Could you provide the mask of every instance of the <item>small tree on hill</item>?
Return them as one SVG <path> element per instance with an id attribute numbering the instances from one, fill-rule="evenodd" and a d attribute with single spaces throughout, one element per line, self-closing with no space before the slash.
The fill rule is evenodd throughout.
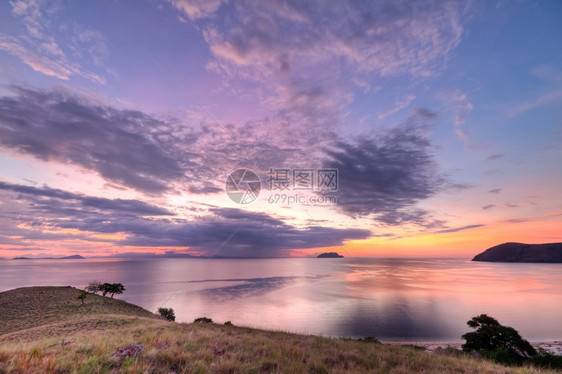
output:
<path id="1" fill-rule="evenodd" d="M 82 304 L 83 305 L 84 305 L 84 301 L 86 298 L 88 294 L 89 293 L 85 291 L 81 291 L 81 292 L 77 298 L 77 300 L 81 300 Z"/>
<path id="2" fill-rule="evenodd" d="M 503 326 L 495 319 L 485 314 L 471 318 L 467 323 L 470 327 L 476 329 L 476 331 L 467 333 L 461 336 L 467 341 L 462 346 L 463 351 L 470 352 L 473 350 L 480 352 L 483 356 L 505 364 L 519 364 L 528 359 L 536 355 L 536 351 L 527 340 L 523 339 L 516 330 L 510 327 Z"/>
<path id="3" fill-rule="evenodd" d="M 171 308 L 167 308 L 159 307 L 158 310 L 159 315 L 163 316 L 165 318 L 170 321 L 175 321 L 175 314 L 173 309 Z"/>
<path id="4" fill-rule="evenodd" d="M 104 283 L 100 285 L 100 291 L 104 297 L 110 292 L 112 283 Z"/>
<path id="5" fill-rule="evenodd" d="M 119 283 L 103 283 L 100 287 L 100 291 L 102 292 L 102 296 L 107 296 L 105 295 L 110 294 L 112 299 L 113 298 L 115 294 L 121 294 L 126 290 L 123 284 Z"/>
<path id="6" fill-rule="evenodd" d="M 101 286 L 102 286 L 101 282 L 97 281 L 92 281 L 86 286 L 85 291 L 88 292 L 95 294 L 96 294 L 101 291 Z"/>
<path id="7" fill-rule="evenodd" d="M 112 285 L 111 294 L 112 299 L 114 295 L 115 294 L 121 294 L 126 290 L 123 284 L 119 283 L 115 283 Z"/>

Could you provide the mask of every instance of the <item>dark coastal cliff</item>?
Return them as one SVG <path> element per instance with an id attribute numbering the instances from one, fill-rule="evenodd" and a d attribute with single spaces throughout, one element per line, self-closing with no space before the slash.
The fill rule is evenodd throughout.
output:
<path id="1" fill-rule="evenodd" d="M 498 262 L 539 263 L 562 263 L 562 243 L 530 244 L 508 242 L 490 248 L 474 257 L 472 261 Z"/>

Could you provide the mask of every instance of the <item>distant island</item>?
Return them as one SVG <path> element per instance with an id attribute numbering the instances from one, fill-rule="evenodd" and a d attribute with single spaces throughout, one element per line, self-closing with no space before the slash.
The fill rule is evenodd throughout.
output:
<path id="1" fill-rule="evenodd" d="M 39 258 L 19 257 L 12 258 L 15 260 L 31 260 L 42 259 L 40 260 L 49 259 L 57 259 L 57 260 L 61 259 L 65 260 L 66 259 L 84 259 L 86 258 L 80 255 L 70 255 L 72 256 L 58 257 L 60 258 L 50 257 Z"/>
<path id="2" fill-rule="evenodd" d="M 328 253 L 323 253 L 317 256 L 317 258 L 343 258 L 344 256 L 337 254 L 339 253 L 333 252 L 326 252 Z"/>
<path id="3" fill-rule="evenodd" d="M 508 242 L 490 248 L 474 257 L 471 261 L 496 262 L 532 263 L 562 263 L 562 243 L 531 244 Z"/>

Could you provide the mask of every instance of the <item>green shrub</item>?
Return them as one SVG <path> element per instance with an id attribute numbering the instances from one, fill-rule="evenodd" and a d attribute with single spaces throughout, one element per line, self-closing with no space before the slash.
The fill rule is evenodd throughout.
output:
<path id="1" fill-rule="evenodd" d="M 86 298 L 88 294 L 89 293 L 85 291 L 81 291 L 81 292 L 77 298 L 77 300 L 81 300 L 82 304 L 83 305 L 84 305 L 84 301 Z"/>
<path id="2" fill-rule="evenodd" d="M 175 314 L 173 308 L 169 308 L 159 307 L 158 310 L 158 314 L 162 316 L 168 320 L 174 322 L 175 320 Z"/>
<path id="3" fill-rule="evenodd" d="M 464 351 L 449 346 L 445 348 L 439 347 L 435 350 L 435 353 L 454 357 L 470 357 L 470 354 Z"/>
<path id="4" fill-rule="evenodd" d="M 539 348 L 536 356 L 533 357 L 531 361 L 533 365 L 551 369 L 562 369 L 562 356 L 553 355 L 541 348 Z"/>
<path id="5" fill-rule="evenodd" d="M 377 339 L 373 337 L 369 336 L 367 337 L 358 339 L 358 341 L 367 342 L 376 343 L 380 344 L 381 342 Z"/>
<path id="6" fill-rule="evenodd" d="M 486 358 L 505 365 L 520 365 L 524 360 L 524 358 L 516 354 L 515 354 L 506 347 L 498 347 L 494 350 L 481 350 L 482 357 Z"/>
<path id="7" fill-rule="evenodd" d="M 516 330 L 510 327 L 503 326 L 495 319 L 485 314 L 471 318 L 467 323 L 470 327 L 476 329 L 476 331 L 467 333 L 461 336 L 467 341 L 462 345 L 463 351 L 468 352 L 475 350 L 485 357 L 500 363 L 510 365 L 519 365 L 535 356 L 537 352 L 528 341 L 522 338 Z"/>

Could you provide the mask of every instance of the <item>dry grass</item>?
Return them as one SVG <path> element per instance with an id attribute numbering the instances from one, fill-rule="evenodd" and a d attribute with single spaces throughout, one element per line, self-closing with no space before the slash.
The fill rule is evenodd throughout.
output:
<path id="1" fill-rule="evenodd" d="M 84 300 L 84 305 L 76 299 L 80 291 L 71 287 L 30 287 L 17 289 L 0 293 L 0 335 L 15 331 L 19 331 L 29 328 L 64 321 L 73 320 L 77 318 L 111 314 L 129 316 L 151 318 L 160 318 L 140 307 L 118 300 L 91 294 Z"/>
<path id="2" fill-rule="evenodd" d="M 546 373 L 532 368 L 507 368 L 490 362 L 464 357 L 442 356 L 405 347 L 341 339 L 333 339 L 212 324 L 178 324 L 168 322 L 142 309 L 121 301 L 89 295 L 84 306 L 76 299 L 80 291 L 70 288 L 43 287 L 16 290 L 0 294 L 0 373 L 188 373 L 409 373 L 413 372 L 474 373 Z M 129 344 L 144 345 L 144 350 L 141 356 L 120 361 L 109 358 L 115 350 Z"/>

